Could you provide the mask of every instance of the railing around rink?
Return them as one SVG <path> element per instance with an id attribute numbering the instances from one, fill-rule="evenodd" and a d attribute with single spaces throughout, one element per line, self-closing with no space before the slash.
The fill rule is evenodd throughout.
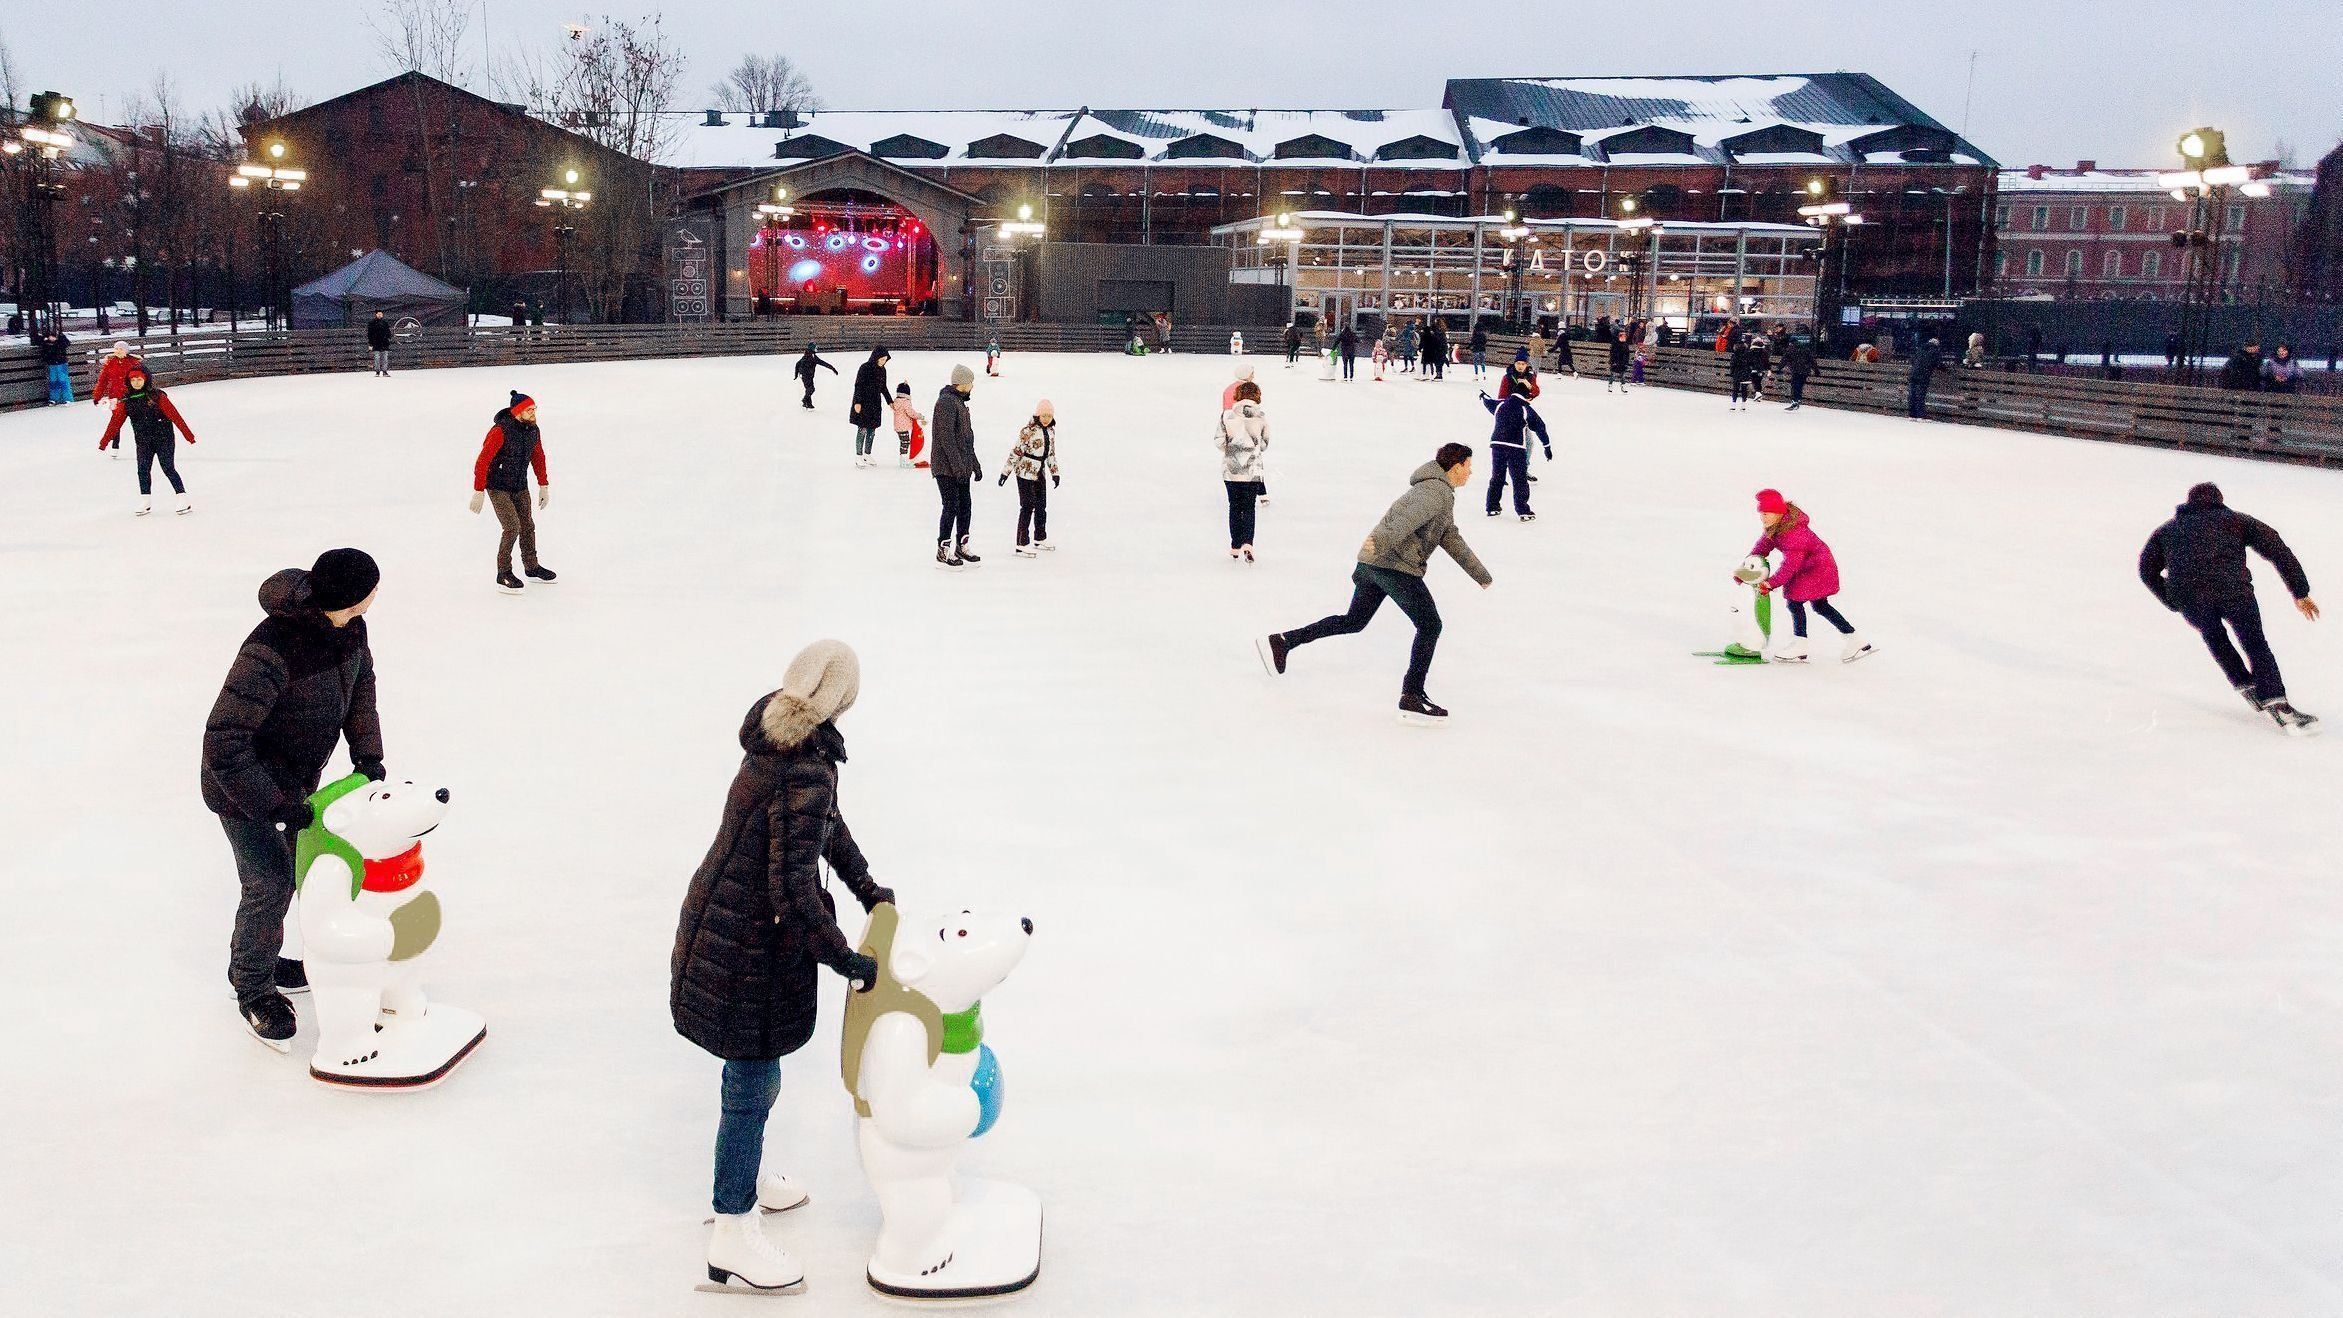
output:
<path id="1" fill-rule="evenodd" d="M 2343 397 L 2234 391 L 2143 382 L 2094 380 L 1949 364 L 1934 375 L 1925 405 L 1929 418 L 2262 459 L 2321 465 L 2343 465 Z M 1906 415 L 1908 366 L 1904 361 L 1869 363 L 1825 359 L 1808 380 L 1803 399 L 1809 404 L 1898 416 Z M 1725 355 L 1702 346 L 1652 348 L 1645 383 L 1722 395 L 1731 389 Z M 1608 347 L 1591 340 L 1566 344 L 1581 375 L 1600 377 L 1607 371 Z M 1487 355 L 1493 368 L 1511 361 L 1523 340 L 1493 335 Z M 1777 364 L 1768 397 L 1786 396 L 1787 380 Z M 1552 350 L 1540 370 L 1556 369 Z"/>
<path id="2" fill-rule="evenodd" d="M 1113 352 L 1129 341 L 1127 329 L 1091 325 L 973 322 L 912 317 L 780 317 L 736 323 L 425 328 L 393 340 L 392 369 L 406 370 L 718 356 L 795 354 L 807 343 L 818 344 L 823 357 L 849 374 L 858 358 L 877 345 L 900 351 L 981 351 L 996 333 L 1004 352 Z M 314 330 L 191 330 L 177 334 L 89 335 L 73 342 L 71 370 L 76 398 L 86 400 L 102 354 L 117 337 L 130 341 L 155 379 L 167 387 L 207 381 L 371 369 L 363 326 Z M 33 348 L 21 345 L 0 348 L 0 411 L 40 405 L 46 400 L 46 371 Z M 1176 326 L 1172 346 L 1183 353 L 1225 354 L 1233 326 Z M 1241 327 L 1250 353 L 1278 350 L 1279 327 Z"/>

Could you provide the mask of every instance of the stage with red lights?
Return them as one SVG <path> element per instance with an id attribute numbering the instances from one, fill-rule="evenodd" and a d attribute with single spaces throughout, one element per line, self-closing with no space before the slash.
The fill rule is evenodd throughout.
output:
<path id="1" fill-rule="evenodd" d="M 758 309 L 771 314 L 814 311 L 830 314 L 916 312 L 930 309 L 937 277 L 937 254 L 932 234 L 908 210 L 873 194 L 840 191 L 816 194 L 793 203 L 794 214 L 761 227 L 749 242 L 749 274 Z"/>

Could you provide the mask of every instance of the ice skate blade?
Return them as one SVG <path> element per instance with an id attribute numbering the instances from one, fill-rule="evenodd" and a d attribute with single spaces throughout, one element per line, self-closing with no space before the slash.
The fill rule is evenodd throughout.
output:
<path id="1" fill-rule="evenodd" d="M 1446 717 L 1437 717 L 1404 711 L 1399 713 L 1398 720 L 1405 725 L 1419 727 L 1437 727 L 1445 725 L 1447 721 Z"/>
<path id="2" fill-rule="evenodd" d="M 806 1288 L 805 1278 L 801 1277 L 795 1281 L 778 1287 L 759 1287 L 734 1279 L 720 1282 L 712 1280 L 694 1286 L 695 1292 L 725 1294 L 734 1294 L 770 1297 L 790 1296 L 803 1293 Z M 733 1274 L 726 1273 L 729 1279 Z"/>
<path id="3" fill-rule="evenodd" d="M 1850 664 L 1871 656 L 1877 652 L 1877 646 L 1868 645 L 1852 654 L 1842 656 L 1841 663 Z"/>
<path id="4" fill-rule="evenodd" d="M 289 1038 L 281 1041 L 264 1038 L 247 1024 L 243 1027 L 248 1036 L 263 1047 L 280 1054 L 289 1054 L 293 1040 Z"/>

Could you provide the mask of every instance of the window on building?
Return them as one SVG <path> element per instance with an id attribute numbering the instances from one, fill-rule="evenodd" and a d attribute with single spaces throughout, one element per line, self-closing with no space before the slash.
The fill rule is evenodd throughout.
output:
<path id="1" fill-rule="evenodd" d="M 2069 207 L 2068 222 L 2071 231 L 2083 231 L 2087 229 L 2088 217 L 2088 206 L 2077 206 Z"/>
<path id="2" fill-rule="evenodd" d="M 1997 279 L 2006 278 L 2008 274 L 2009 260 L 2009 251 L 2001 250 L 1996 253 L 1994 272 Z"/>
<path id="3" fill-rule="evenodd" d="M 2004 204 L 1997 207 L 1995 213 L 1995 225 L 1998 230 L 2007 230 L 2010 224 L 2011 213 L 2009 205 Z"/>
<path id="4" fill-rule="evenodd" d="M 2083 268 L 2083 254 L 2078 250 L 2070 250 L 2066 253 L 2065 266 L 2065 273 L 2068 278 L 2076 278 L 2081 275 Z"/>
<path id="5" fill-rule="evenodd" d="M 2234 282 L 2238 278 L 2240 263 L 2240 252 L 2232 248 L 2225 255 L 2223 267 L 2225 280 Z"/>
<path id="6" fill-rule="evenodd" d="M 2140 269 L 2141 277 L 2148 279 L 2161 278 L 2162 252 L 2151 249 L 2143 253 Z"/>
<path id="7" fill-rule="evenodd" d="M 2148 209 L 2147 229 L 2151 232 L 2160 232 L 2165 230 L 2166 224 L 2166 209 L 2160 205 Z"/>
<path id="8" fill-rule="evenodd" d="M 2111 231 L 2125 231 L 2128 214 L 2127 208 L 2121 205 L 2109 206 L 2107 213 L 2107 228 Z"/>
<path id="9" fill-rule="evenodd" d="M 2102 266 L 2103 277 L 2112 279 L 2121 277 L 2123 273 L 2123 262 L 2121 250 L 2109 250 L 2104 255 Z"/>
<path id="10" fill-rule="evenodd" d="M 2242 203 L 2233 203 L 2228 206 L 2226 214 L 2226 227 L 2231 232 L 2241 232 L 2245 226 L 2246 208 Z"/>
<path id="11" fill-rule="evenodd" d="M 2030 277 L 2040 278 L 2044 271 L 2044 253 L 2040 250 L 2033 250 L 2026 255 L 2026 274 Z"/>
<path id="12" fill-rule="evenodd" d="M 2049 208 L 2045 206 L 2035 206 L 2032 211 L 2031 222 L 2031 228 L 2036 231 L 2046 231 L 2049 226 Z"/>

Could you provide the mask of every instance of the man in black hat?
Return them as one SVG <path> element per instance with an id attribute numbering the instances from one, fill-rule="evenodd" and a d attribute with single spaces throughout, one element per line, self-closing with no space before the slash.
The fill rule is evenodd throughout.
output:
<path id="1" fill-rule="evenodd" d="M 371 657 L 363 615 L 374 601 L 380 573 L 372 557 L 355 548 L 337 548 L 320 555 L 311 569 L 281 569 L 261 585 L 258 600 L 268 616 L 245 638 L 206 722 L 200 759 L 203 804 L 219 816 L 234 856 L 242 891 L 230 944 L 229 977 L 245 1021 L 256 1038 L 279 1051 L 288 1051 L 296 1020 L 283 991 L 307 991 L 301 961 L 281 956 L 283 921 L 294 895 L 294 835 L 313 821 L 309 800 L 338 741 L 346 736 L 354 770 L 378 781 L 385 775 Z"/>
<path id="2" fill-rule="evenodd" d="M 2314 622 L 2320 615 L 2301 562 L 2271 526 L 2228 508 L 2217 485 L 2206 481 L 2191 488 L 2186 501 L 2148 540 L 2139 559 L 2140 578 L 2161 603 L 2183 616 L 2198 631 L 2234 690 L 2292 736 L 2316 731 L 2317 718 L 2290 706 L 2276 660 L 2265 637 L 2246 551 L 2251 549 L 2275 565 L 2301 616 Z"/>

